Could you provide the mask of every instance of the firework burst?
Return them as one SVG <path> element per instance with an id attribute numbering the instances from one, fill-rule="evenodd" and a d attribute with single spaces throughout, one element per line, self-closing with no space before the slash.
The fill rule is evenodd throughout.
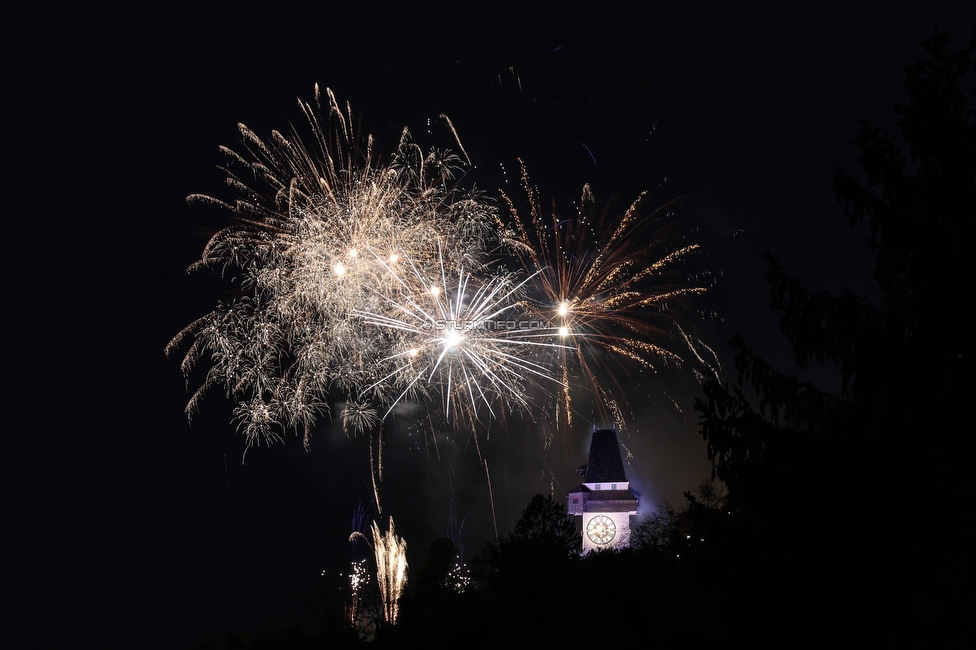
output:
<path id="1" fill-rule="evenodd" d="M 470 430 L 480 418 L 482 409 L 496 416 L 493 405 L 504 404 L 528 410 L 530 405 L 525 396 L 526 382 L 550 382 L 551 377 L 544 353 L 555 346 L 546 339 L 551 338 L 551 324 L 534 317 L 521 297 L 534 276 L 517 283 L 513 274 L 501 272 L 484 278 L 476 278 L 462 268 L 448 272 L 442 254 L 437 275 L 430 278 L 407 256 L 408 274 L 391 272 L 401 286 L 397 294 L 378 293 L 386 307 L 382 312 L 355 311 L 366 323 L 391 332 L 398 340 L 398 349 L 382 362 L 395 365 L 394 369 L 367 388 L 371 390 L 385 383 L 384 394 L 394 386 L 397 394 L 389 409 L 408 396 L 439 394 L 446 419 L 458 421 Z"/>
<path id="2" fill-rule="evenodd" d="M 206 391 L 221 389 L 234 405 L 234 418 L 249 446 L 278 440 L 288 431 L 302 432 L 307 446 L 313 424 L 336 409 L 346 434 L 368 434 L 373 494 L 380 514 L 379 483 L 383 475 L 383 424 L 396 406 L 411 402 L 422 406 L 432 429 L 444 424 L 473 435 L 491 492 L 490 476 L 475 433 L 483 419 L 517 412 L 538 419 L 540 407 L 554 407 L 556 430 L 572 422 L 574 387 L 594 395 L 600 418 L 623 422 L 633 367 L 652 370 L 714 361 L 714 354 L 681 327 L 690 300 L 705 291 L 711 277 L 692 273 L 690 262 L 700 252 L 673 216 L 674 202 L 653 210 L 646 192 L 628 207 L 611 204 L 601 210 L 587 185 L 575 213 L 567 217 L 541 210 L 539 198 L 523 169 L 524 201 L 502 195 L 509 212 L 503 217 L 481 193 L 462 193 L 453 179 L 465 162 L 449 151 L 423 150 L 406 129 L 385 161 L 375 153 L 373 139 L 358 137 L 350 108 L 317 88 L 313 102 L 299 102 L 306 127 L 264 140 L 241 124 L 242 153 L 221 147 L 229 162 L 223 169 L 231 199 L 194 195 L 188 198 L 229 211 L 233 222 L 212 236 L 192 269 L 208 269 L 233 278 L 235 294 L 179 333 L 167 347 L 167 354 L 183 353 L 182 369 L 189 381 L 199 366 L 207 368 L 186 409 L 192 415 Z"/>
<path id="3" fill-rule="evenodd" d="M 240 124 L 245 154 L 221 147 L 230 162 L 223 169 L 235 198 L 229 202 L 199 194 L 188 198 L 229 210 L 234 223 L 211 237 L 199 261 L 190 267 L 211 269 L 237 277 L 239 295 L 185 328 L 166 348 L 170 355 L 186 346 L 182 367 L 188 378 L 201 359 L 209 362 L 209 370 L 186 408 L 192 415 L 206 390 L 220 386 L 236 405 L 235 418 L 249 445 L 276 440 L 286 430 L 303 430 L 307 445 L 310 428 L 337 397 L 345 398 L 344 428 L 361 431 L 378 425 L 374 404 L 387 404 L 394 395 L 384 392 L 388 385 L 375 379 L 397 369 L 389 350 L 398 348 L 400 337 L 389 329 L 373 326 L 352 312 L 376 312 L 387 307 L 382 296 L 404 290 L 404 279 L 432 274 L 444 264 L 478 266 L 494 210 L 478 194 L 462 195 L 449 184 L 462 161 L 449 152 L 423 152 L 406 129 L 387 166 L 374 155 L 372 138 L 361 141 L 355 136 L 351 109 L 341 107 L 329 90 L 322 97 L 317 86 L 313 103 L 299 102 L 312 138 L 303 139 L 296 130 L 288 138 L 275 130 L 267 142 Z M 413 273 L 405 274 L 396 270 L 408 255 Z"/>
<path id="4" fill-rule="evenodd" d="M 682 226 L 674 216 L 676 200 L 652 210 L 647 192 L 621 211 L 613 201 L 600 211 L 589 185 L 583 188 L 576 214 L 563 218 L 554 208 L 547 214 L 542 210 L 537 191 L 531 184 L 523 164 L 522 188 L 527 209 L 518 209 L 512 197 L 504 196 L 509 208 L 509 220 L 498 219 L 504 247 L 536 281 L 532 283 L 531 301 L 540 316 L 555 324 L 552 331 L 561 345 L 551 347 L 564 390 L 556 412 L 569 425 L 572 417 L 571 386 L 580 384 L 601 399 L 601 416 L 620 420 L 619 405 L 612 394 L 626 395 L 619 370 L 635 365 L 657 372 L 660 368 L 681 366 L 688 351 L 699 361 L 701 350 L 711 351 L 676 325 L 686 319 L 689 300 L 705 292 L 710 281 L 708 274 L 693 275 L 688 262 L 701 251 L 696 243 L 684 243 Z"/>

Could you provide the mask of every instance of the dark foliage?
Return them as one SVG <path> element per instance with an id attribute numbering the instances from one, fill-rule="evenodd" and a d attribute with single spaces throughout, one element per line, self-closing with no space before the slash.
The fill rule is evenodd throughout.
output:
<path id="1" fill-rule="evenodd" d="M 581 545 L 581 538 L 567 512 L 566 505 L 550 496 L 538 494 L 532 498 L 516 523 L 513 532 L 487 548 L 479 560 L 481 582 L 511 586 L 522 582 L 521 591 L 527 594 L 536 591 L 566 570 L 578 558 Z"/>
<path id="2" fill-rule="evenodd" d="M 973 399 L 971 326 L 966 296 L 971 294 L 973 267 L 967 256 L 976 209 L 976 113 L 972 104 L 975 40 L 961 50 L 952 52 L 947 35 L 939 34 L 924 45 L 927 54 L 906 69 L 907 103 L 897 105 L 899 139 L 863 122 L 857 144 L 866 184 L 838 169 L 834 186 L 852 222 L 867 222 L 871 232 L 868 244 L 876 257 L 875 275 L 883 300 L 876 306 L 849 292 L 839 296 L 809 291 L 770 255 L 771 306 L 782 312 L 781 330 L 792 345 L 798 365 L 833 364 L 840 370 L 841 387 L 836 395 L 775 371 L 739 338 L 733 339 L 740 386 L 708 382 L 697 405 L 715 474 L 729 486 L 729 502 L 762 554 L 770 586 L 777 584 L 776 575 L 791 575 L 788 590 L 811 593 L 845 588 L 833 599 L 809 598 L 802 603 L 809 617 L 833 623 L 819 628 L 827 636 L 846 626 L 862 632 L 863 638 L 908 645 L 960 645 L 974 633 L 962 624 L 972 607 L 973 473 L 963 432 L 972 429 L 971 417 L 962 406 Z M 924 534 L 916 524 L 921 513 L 940 523 L 938 535 Z"/>
<path id="3" fill-rule="evenodd" d="M 567 512 L 566 505 L 561 501 L 556 501 L 551 495 L 545 496 L 538 494 L 532 498 L 516 523 L 513 532 L 501 546 L 509 552 L 525 552 L 538 548 L 539 552 L 550 553 L 557 557 L 571 557 L 579 552 L 580 541 Z"/>

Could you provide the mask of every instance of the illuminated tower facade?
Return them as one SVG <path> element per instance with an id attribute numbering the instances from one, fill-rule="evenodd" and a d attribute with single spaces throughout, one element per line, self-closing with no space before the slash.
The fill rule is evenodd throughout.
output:
<path id="1" fill-rule="evenodd" d="M 616 431 L 611 429 L 593 431 L 587 464 L 578 470 L 584 477 L 583 482 L 571 490 L 568 496 L 568 513 L 573 516 L 582 535 L 582 549 L 584 553 L 597 549 L 629 546 L 630 525 L 632 517 L 636 516 L 639 502 L 639 494 L 630 488 L 622 460 Z"/>

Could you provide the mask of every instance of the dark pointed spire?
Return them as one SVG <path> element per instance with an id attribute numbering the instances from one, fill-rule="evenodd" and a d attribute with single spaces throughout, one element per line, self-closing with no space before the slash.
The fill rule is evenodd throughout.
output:
<path id="1" fill-rule="evenodd" d="M 616 431 L 612 429 L 594 430 L 592 438 L 584 483 L 603 483 L 624 482 L 628 481 L 621 456 Z"/>

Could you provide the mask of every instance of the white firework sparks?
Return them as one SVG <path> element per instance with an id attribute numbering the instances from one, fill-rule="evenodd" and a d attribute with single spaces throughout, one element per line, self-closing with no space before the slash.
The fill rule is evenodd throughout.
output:
<path id="1" fill-rule="evenodd" d="M 330 91 L 323 99 L 317 89 L 313 104 L 299 102 L 312 135 L 309 147 L 296 132 L 289 138 L 275 131 L 268 143 L 240 124 L 246 156 L 221 148 L 231 161 L 224 169 L 227 183 L 237 195 L 231 203 L 198 194 L 189 198 L 230 210 L 235 222 L 212 237 L 195 267 L 236 274 L 242 296 L 223 304 L 182 331 L 166 348 L 172 354 L 189 342 L 182 366 L 188 378 L 200 360 L 209 362 L 209 371 L 186 409 L 192 415 L 206 389 L 221 387 L 236 404 L 235 417 L 249 444 L 274 441 L 287 429 L 304 431 L 307 445 L 310 428 L 337 398 L 352 406 L 342 423 L 358 431 L 377 425 L 371 404 L 386 404 L 391 396 L 382 392 L 386 385 L 375 379 L 391 371 L 389 350 L 398 344 L 398 337 L 351 315 L 355 311 L 373 312 L 386 306 L 379 296 L 402 288 L 404 275 L 395 272 L 402 256 L 409 253 L 412 268 L 428 273 L 439 267 L 446 255 L 450 264 L 478 264 L 494 210 L 476 194 L 462 196 L 448 184 L 461 160 L 449 153 L 423 153 L 405 131 L 389 165 L 384 166 L 375 160 L 370 137 L 360 144 L 353 132 L 351 110 L 341 108 Z"/>
<path id="2" fill-rule="evenodd" d="M 234 277 L 236 295 L 184 329 L 166 348 L 169 355 L 185 348 L 182 368 L 189 381 L 198 365 L 207 369 L 186 410 L 192 414 L 208 389 L 222 389 L 235 406 L 234 418 L 249 445 L 278 441 L 288 431 L 302 432 L 307 445 L 313 425 L 339 404 L 342 427 L 348 434 L 368 433 L 376 510 L 381 511 L 376 481 L 382 477 L 382 428 L 393 407 L 408 400 L 429 406 L 457 430 L 474 431 L 480 419 L 555 404 L 557 427 L 571 420 L 571 385 L 590 391 L 606 413 L 630 385 L 619 371 L 622 362 L 654 369 L 682 364 L 685 345 L 696 363 L 710 352 L 674 323 L 683 318 L 686 301 L 706 290 L 706 282 L 693 276 L 685 265 L 699 247 L 684 243 L 667 206 L 649 211 L 644 194 L 624 211 L 597 211 L 590 188 L 585 187 L 577 214 L 567 220 L 541 212 L 537 193 L 522 174 L 530 211 L 520 213 L 509 198 L 510 218 L 504 220 L 481 194 L 458 192 L 451 178 L 463 162 L 450 152 L 422 151 L 406 129 L 387 163 L 374 154 L 372 138 L 358 138 L 350 108 L 316 87 L 314 102 L 299 102 L 311 137 L 273 131 L 266 141 L 241 124 L 244 154 L 221 148 L 230 161 L 223 170 L 234 197 L 228 201 L 196 194 L 189 198 L 229 210 L 234 221 L 211 238 L 194 268 L 206 268 Z M 495 270 L 504 259 L 519 263 L 521 275 Z"/>
<path id="3" fill-rule="evenodd" d="M 377 569 L 377 579 L 383 605 L 384 621 L 395 625 L 398 617 L 399 601 L 406 583 L 406 574 L 407 570 L 406 551 L 407 545 L 404 539 L 396 535 L 394 522 L 391 516 L 387 531 L 383 534 L 374 520 L 372 524 L 372 532 L 374 553 Z"/>
<path id="4" fill-rule="evenodd" d="M 551 373 L 542 351 L 553 347 L 551 324 L 534 317 L 521 298 L 533 275 L 519 283 L 512 274 L 498 273 L 485 279 L 478 279 L 461 269 L 448 273 L 442 257 L 439 272 L 433 279 L 407 257 L 409 273 L 394 273 L 401 290 L 392 294 L 377 292 L 387 307 L 381 312 L 355 311 L 364 322 L 396 333 L 400 347 L 385 360 L 396 367 L 369 388 L 385 385 L 396 388 L 398 394 L 390 408 L 405 397 L 436 392 L 441 396 L 445 417 L 471 424 L 478 421 L 481 408 L 496 416 L 494 405 L 505 404 L 527 409 L 531 406 L 525 396 L 525 383 L 531 381 L 552 382 Z"/>

